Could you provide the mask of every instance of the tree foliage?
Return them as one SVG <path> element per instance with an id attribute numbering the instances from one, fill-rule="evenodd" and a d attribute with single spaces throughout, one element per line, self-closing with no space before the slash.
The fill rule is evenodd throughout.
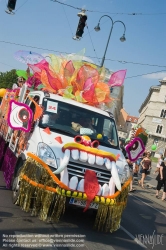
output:
<path id="1" fill-rule="evenodd" d="M 10 71 L 4 72 L 0 72 L 0 88 L 4 88 L 7 89 L 5 88 L 11 89 L 13 84 L 13 83 L 17 83 L 17 78 L 16 71 L 17 70 L 13 69 Z"/>

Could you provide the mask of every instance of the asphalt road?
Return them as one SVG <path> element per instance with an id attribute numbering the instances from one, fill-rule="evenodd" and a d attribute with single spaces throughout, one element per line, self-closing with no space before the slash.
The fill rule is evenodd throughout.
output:
<path id="1" fill-rule="evenodd" d="M 46 223 L 21 210 L 20 207 L 13 205 L 11 199 L 12 194 L 11 190 L 7 190 L 3 179 L 2 172 L 0 172 L 0 234 L 1 238 L 0 245 L 0 250 L 23 249 L 45 249 L 52 250 L 52 249 L 71 250 L 78 249 L 83 250 L 87 249 L 92 250 L 120 250 L 124 249 L 128 250 L 133 249 L 138 250 L 147 248 L 148 249 L 153 249 L 162 250 L 166 249 L 166 203 L 156 199 L 154 195 L 155 191 L 151 188 L 142 190 L 138 186 L 136 192 L 129 195 L 127 208 L 125 210 L 122 217 L 121 228 L 117 231 L 113 233 L 104 233 L 93 231 L 94 215 L 90 212 L 83 213 L 81 209 L 70 209 L 66 211 L 62 219 L 58 224 Z M 70 244 L 79 244 L 75 247 L 57 247 L 52 245 L 56 244 L 60 244 L 61 237 L 71 240 Z M 33 248 L 27 245 L 20 248 L 14 247 L 16 243 L 16 239 L 23 244 L 29 244 L 32 242 L 36 244 L 36 248 Z M 83 241 L 78 243 L 73 243 L 72 240 L 76 239 L 75 236 Z M 50 243 L 50 237 L 54 242 Z M 56 238 L 60 243 L 55 242 Z M 85 246 L 80 246 L 82 244 Z"/>

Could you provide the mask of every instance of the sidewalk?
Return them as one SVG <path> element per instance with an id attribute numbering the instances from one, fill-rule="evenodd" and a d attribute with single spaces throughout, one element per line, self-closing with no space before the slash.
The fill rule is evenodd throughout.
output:
<path id="1" fill-rule="evenodd" d="M 166 201 L 162 201 L 161 199 L 163 190 L 162 188 L 159 194 L 159 199 L 158 199 L 155 197 L 156 191 L 157 182 L 155 178 L 156 178 L 157 174 L 153 174 L 156 169 L 156 163 L 153 163 L 150 175 L 147 176 L 145 182 L 145 189 L 142 189 L 138 184 L 138 180 L 142 179 L 141 178 L 141 174 L 138 175 L 138 177 L 134 177 L 133 184 L 133 188 L 137 190 L 132 194 L 137 195 L 137 194 L 143 196 L 148 199 L 149 199 L 154 202 L 158 204 L 159 204 L 160 207 L 162 207 L 166 208 Z"/>

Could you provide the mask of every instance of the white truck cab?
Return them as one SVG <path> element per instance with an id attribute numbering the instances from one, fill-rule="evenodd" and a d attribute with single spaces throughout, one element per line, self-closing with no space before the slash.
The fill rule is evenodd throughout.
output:
<path id="1" fill-rule="evenodd" d="M 113 115 L 107 111 L 69 99 L 63 97 L 59 95 L 41 91 L 34 91 L 27 93 L 24 87 L 20 93 L 19 101 L 25 103 L 32 110 L 33 118 L 36 112 L 36 107 L 42 107 L 42 114 L 37 120 L 33 119 L 30 132 L 8 129 L 7 134 L 4 135 L 2 129 L 0 129 L 1 136 L 5 139 L 7 147 L 4 150 L 8 147 L 17 160 L 13 172 L 13 203 L 17 201 L 19 194 L 20 179 L 19 175 L 21 169 L 28 157 L 29 152 L 35 155 L 49 166 L 55 176 L 70 190 L 75 190 L 84 194 L 84 182 L 85 174 L 87 170 L 95 172 L 99 186 L 97 196 L 105 197 L 105 201 L 110 202 L 110 197 L 116 196 L 117 191 L 121 191 L 125 182 L 129 180 L 130 172 L 125 158 L 120 149 L 116 125 Z M 72 205 L 86 207 L 86 200 L 82 200 L 76 199 L 71 196 L 69 203 Z M 98 204 L 92 202 L 89 208 L 98 209 Z M 125 204 L 127 193 L 125 193 Z M 16 116 L 20 115 L 16 111 Z M 122 201 L 122 209 L 124 206 Z M 119 219 L 117 223 L 119 226 Z"/>

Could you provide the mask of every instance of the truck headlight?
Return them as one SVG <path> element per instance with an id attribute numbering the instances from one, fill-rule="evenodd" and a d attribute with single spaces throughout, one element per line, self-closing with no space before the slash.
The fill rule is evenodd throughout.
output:
<path id="1" fill-rule="evenodd" d="M 57 167 L 56 157 L 52 149 L 46 144 L 41 142 L 42 143 L 38 143 L 37 152 L 37 156 L 41 159 L 48 165 L 54 168 L 58 168 Z"/>

